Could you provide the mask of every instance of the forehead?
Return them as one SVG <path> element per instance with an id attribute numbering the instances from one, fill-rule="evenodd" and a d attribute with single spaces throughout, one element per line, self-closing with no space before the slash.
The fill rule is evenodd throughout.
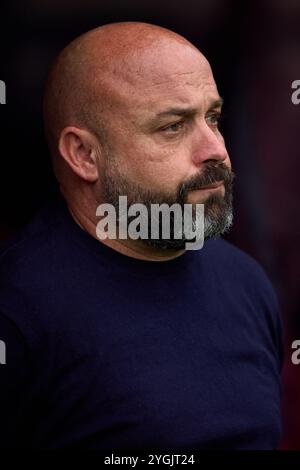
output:
<path id="1" fill-rule="evenodd" d="M 140 84 L 146 86 L 157 86 L 172 78 L 175 80 L 184 79 L 193 73 L 197 73 L 207 77 L 212 73 L 207 59 L 193 46 L 188 43 L 182 43 L 175 41 L 160 41 L 155 43 L 150 47 L 138 49 L 131 54 L 130 58 L 124 61 L 122 68 L 118 70 L 120 78 L 129 84 L 135 85 Z"/>
<path id="2" fill-rule="evenodd" d="M 197 49 L 190 45 L 173 42 L 150 47 L 145 51 L 138 51 L 130 57 L 128 61 L 124 61 L 123 66 L 114 68 L 110 74 L 110 94 L 113 102 L 130 113 L 145 112 L 152 113 L 164 106 L 176 104 L 202 106 L 211 101 L 217 100 L 219 96 L 210 66 L 207 60 Z"/>

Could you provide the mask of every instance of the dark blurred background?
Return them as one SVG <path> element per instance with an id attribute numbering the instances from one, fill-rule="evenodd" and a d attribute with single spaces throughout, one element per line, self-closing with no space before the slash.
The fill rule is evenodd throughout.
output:
<path id="1" fill-rule="evenodd" d="M 206 55 L 212 66 L 219 91 L 225 102 L 225 116 L 223 132 L 237 178 L 235 182 L 235 223 L 228 239 L 254 257 L 262 264 L 276 289 L 281 306 L 285 332 L 285 362 L 283 372 L 283 436 L 280 449 L 300 449 L 300 367 L 291 363 L 291 341 L 300 338 L 300 212 L 298 206 L 300 197 L 300 106 L 292 103 L 292 82 L 300 79 L 300 0 L 263 0 L 259 1 L 215 0 L 142 0 L 76 0 L 11 0 L 7 5 L 1 4 L 0 59 L 0 80 L 5 80 L 7 89 L 6 104 L 0 106 L 1 141 L 0 240 L 11 238 L 50 196 L 55 186 L 43 133 L 41 106 L 44 81 L 51 61 L 65 45 L 78 35 L 102 24 L 119 21 L 144 21 L 164 26 L 181 34 L 192 42 Z"/>

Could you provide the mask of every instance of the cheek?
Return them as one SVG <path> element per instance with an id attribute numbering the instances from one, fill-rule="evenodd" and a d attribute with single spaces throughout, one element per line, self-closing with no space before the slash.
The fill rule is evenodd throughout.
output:
<path id="1" fill-rule="evenodd" d="M 115 142 L 115 152 L 118 156 L 118 169 L 128 180 L 140 185 L 144 188 L 172 193 L 177 190 L 179 184 L 188 179 L 195 173 L 195 169 L 191 155 L 191 149 L 187 142 L 182 142 L 176 141 L 163 143 L 145 135 L 139 134 L 133 136 L 133 132 L 129 132 L 122 134 L 119 133 L 119 137 Z M 222 162 L 231 170 L 231 162 L 227 153 L 227 158 Z M 224 142 L 223 137 L 219 138 Z"/>
<path id="2" fill-rule="evenodd" d="M 172 192 L 177 189 L 178 184 L 187 176 L 189 168 L 187 156 L 177 149 L 173 151 L 169 149 L 155 149 L 144 146 L 139 146 L 131 156 L 131 166 L 126 169 L 131 172 L 131 176 L 135 178 L 135 181 L 142 183 L 146 187 L 151 187 L 159 190 Z"/>
<path id="3" fill-rule="evenodd" d="M 191 156 L 186 145 L 182 145 L 178 141 L 162 143 L 161 141 L 157 142 L 151 137 L 139 134 L 133 136 L 133 132 L 128 131 L 120 134 L 119 132 L 117 140 L 113 141 L 113 152 L 118 158 L 118 170 L 127 178 L 141 185 L 145 188 L 154 188 L 158 190 L 174 192 L 177 188 L 179 183 L 186 179 L 191 173 Z"/>

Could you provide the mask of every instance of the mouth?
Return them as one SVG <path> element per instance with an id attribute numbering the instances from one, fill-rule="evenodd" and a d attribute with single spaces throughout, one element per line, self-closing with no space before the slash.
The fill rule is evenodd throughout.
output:
<path id="1" fill-rule="evenodd" d="M 222 181 L 218 181 L 206 186 L 194 190 L 190 192 L 188 200 L 189 203 L 199 203 L 199 201 L 203 201 L 203 197 L 204 197 L 206 201 L 206 198 L 215 193 L 222 194 L 222 197 L 226 196 L 225 195 L 225 189 L 224 182 Z"/>

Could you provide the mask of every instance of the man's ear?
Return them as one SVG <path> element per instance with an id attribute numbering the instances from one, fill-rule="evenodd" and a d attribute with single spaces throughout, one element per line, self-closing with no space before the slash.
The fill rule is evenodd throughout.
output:
<path id="1" fill-rule="evenodd" d="M 62 130 L 59 140 L 58 148 L 61 155 L 72 170 L 76 174 L 86 181 L 92 182 L 96 182 L 98 178 L 98 171 L 95 152 L 95 138 L 88 130 L 82 129 L 72 126 L 68 126 Z"/>

